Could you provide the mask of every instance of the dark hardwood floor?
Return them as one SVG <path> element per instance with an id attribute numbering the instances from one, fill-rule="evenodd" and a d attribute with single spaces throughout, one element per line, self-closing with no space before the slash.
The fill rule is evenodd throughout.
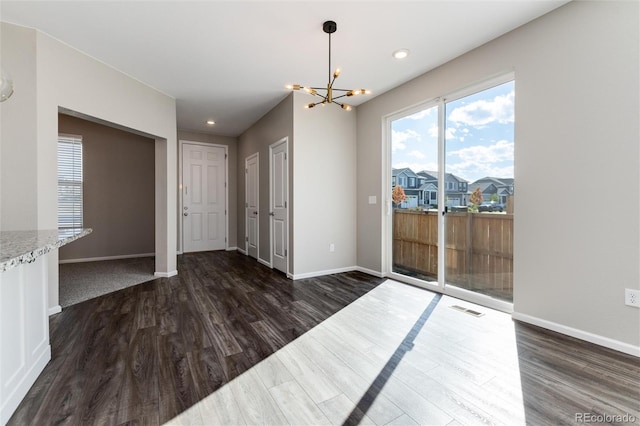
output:
<path id="1" fill-rule="evenodd" d="M 413 287 L 355 272 L 293 281 L 236 252 L 209 252 L 179 256 L 179 276 L 154 280 L 69 307 L 50 319 L 53 357 L 10 421 L 8 425 L 91 424 L 110 425 L 133 424 L 376 424 L 380 425 L 459 424 L 553 425 L 578 423 L 576 414 L 625 416 L 628 423 L 640 425 L 640 359 L 529 325 L 513 322 L 509 315 Z M 478 318 L 450 308 L 461 303 L 485 314 Z M 623 417 L 604 417 L 606 423 L 615 423 Z"/>
<path id="2" fill-rule="evenodd" d="M 179 275 L 168 279 L 157 279 L 72 306 L 50 319 L 52 359 L 8 424 L 118 424 L 127 423 L 156 424 L 168 421 L 379 284 L 382 280 L 357 272 L 293 281 L 236 252 L 206 252 L 179 256 Z"/>

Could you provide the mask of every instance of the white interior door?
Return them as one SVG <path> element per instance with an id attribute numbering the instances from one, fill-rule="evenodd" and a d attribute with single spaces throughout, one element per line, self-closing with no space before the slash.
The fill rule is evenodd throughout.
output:
<path id="1" fill-rule="evenodd" d="M 183 212 L 183 252 L 190 252 L 226 249 L 226 155 L 224 147 L 184 143 L 183 148 Z"/>
<path id="2" fill-rule="evenodd" d="M 286 138 L 270 146 L 270 211 L 271 243 L 271 259 L 272 267 L 285 273 L 288 273 L 287 251 L 288 249 L 288 214 L 287 210 L 288 198 L 288 176 L 287 153 L 287 140 Z"/>
<path id="3" fill-rule="evenodd" d="M 245 171 L 246 175 L 245 184 L 245 215 L 246 219 L 245 224 L 245 249 L 247 254 L 254 258 L 258 259 L 259 233 L 259 222 L 258 218 L 259 214 L 259 154 L 255 153 L 245 159 Z"/>

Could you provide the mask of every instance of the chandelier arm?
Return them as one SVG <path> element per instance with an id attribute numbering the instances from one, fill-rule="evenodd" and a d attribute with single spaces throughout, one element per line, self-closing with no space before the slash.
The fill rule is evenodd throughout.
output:
<path id="1" fill-rule="evenodd" d="M 323 31 L 329 35 L 328 46 L 328 82 L 326 87 L 315 87 L 295 85 L 291 87 L 295 90 L 303 90 L 310 94 L 318 97 L 323 100 L 315 103 L 310 103 L 305 106 L 309 109 L 321 104 L 325 105 L 328 103 L 333 103 L 341 107 L 346 110 L 352 110 L 351 106 L 347 104 L 335 101 L 337 99 L 362 93 L 366 94 L 364 89 L 334 89 L 333 86 L 337 78 L 340 74 L 340 69 L 332 70 L 332 55 L 331 36 L 337 29 L 337 24 L 333 21 L 325 21 L 323 25 Z M 334 97 L 332 93 L 342 93 Z M 319 93 L 325 92 L 324 96 Z"/>

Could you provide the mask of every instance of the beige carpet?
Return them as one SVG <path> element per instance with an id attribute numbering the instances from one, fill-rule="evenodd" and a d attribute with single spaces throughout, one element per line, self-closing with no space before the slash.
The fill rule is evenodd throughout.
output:
<path id="1" fill-rule="evenodd" d="M 137 258 L 92 262 L 59 264 L 59 296 L 61 308 L 67 307 L 106 294 L 155 279 L 154 272 L 154 257 Z"/>

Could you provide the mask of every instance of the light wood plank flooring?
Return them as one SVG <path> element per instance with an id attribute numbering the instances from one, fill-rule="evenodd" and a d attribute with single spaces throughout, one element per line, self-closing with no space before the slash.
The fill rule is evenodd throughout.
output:
<path id="1" fill-rule="evenodd" d="M 576 424 L 576 414 L 623 416 L 640 425 L 640 359 L 511 320 L 509 315 L 395 282 L 381 280 L 355 272 L 294 282 L 237 253 L 215 252 L 181 256 L 178 277 L 160 279 L 72 306 L 51 319 L 53 359 L 8 424 L 184 424 L 399 425 Z M 485 313 L 479 318 L 451 308 L 455 303 Z"/>

